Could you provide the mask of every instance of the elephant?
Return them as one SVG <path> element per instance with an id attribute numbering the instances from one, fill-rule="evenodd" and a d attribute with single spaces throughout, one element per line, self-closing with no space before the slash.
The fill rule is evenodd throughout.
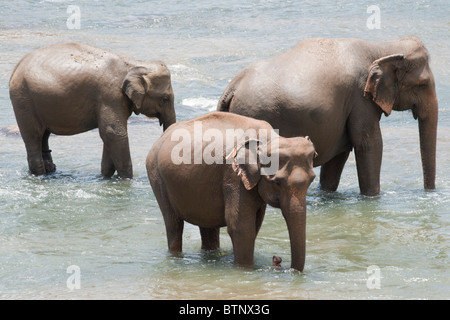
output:
<path id="1" fill-rule="evenodd" d="M 434 78 L 429 65 L 429 54 L 421 40 L 417 36 L 388 41 L 370 41 L 354 38 L 312 38 L 301 41 L 296 46 L 280 55 L 254 62 L 235 75 L 219 99 L 217 110 L 235 113 L 267 121 L 285 137 L 309 135 L 319 155 L 314 161 L 314 167 L 320 166 L 320 189 L 332 192 L 337 190 L 343 168 L 352 149 L 355 155 L 360 193 L 367 196 L 374 196 L 380 194 L 380 173 L 383 145 L 379 122 L 382 115 L 389 116 L 392 111 L 412 110 L 413 117 L 418 120 L 422 166 L 425 189 L 435 189 L 438 106 Z"/>
<path id="2" fill-rule="evenodd" d="M 174 94 L 172 89 L 170 71 L 162 61 L 137 61 L 122 55 L 81 43 L 72 42 L 56 44 L 38 49 L 27 54 L 19 62 L 12 73 L 9 84 L 10 96 L 17 122 L 26 148 L 29 169 L 32 175 L 41 175 L 54 172 L 56 168 L 51 157 L 48 140 L 50 134 L 65 135 L 72 135 L 98 128 L 103 144 L 103 151 L 101 165 L 101 174 L 108 179 L 116 172 L 119 178 L 132 178 L 132 163 L 130 155 L 127 127 L 127 121 L 133 112 L 137 115 L 141 113 L 149 117 L 157 117 L 164 130 L 177 121 L 174 106 Z"/>
<path id="3" fill-rule="evenodd" d="M 220 248 L 219 232 L 221 227 L 226 227 L 232 242 L 235 264 L 240 267 L 252 268 L 254 264 L 254 252 L 255 240 L 263 220 L 267 204 L 275 208 L 280 208 L 287 225 L 291 246 L 291 267 L 302 272 L 305 263 L 306 227 L 306 192 L 315 177 L 313 168 L 314 146 L 309 138 L 301 137 L 284 138 L 278 135 L 267 122 L 235 114 L 222 112 L 213 112 L 200 117 L 174 124 L 154 143 L 146 158 L 146 166 L 149 180 L 164 219 L 169 251 L 176 254 L 182 252 L 182 235 L 185 221 L 199 227 L 203 250 L 216 250 Z M 182 153 L 182 160 L 177 158 Z"/>

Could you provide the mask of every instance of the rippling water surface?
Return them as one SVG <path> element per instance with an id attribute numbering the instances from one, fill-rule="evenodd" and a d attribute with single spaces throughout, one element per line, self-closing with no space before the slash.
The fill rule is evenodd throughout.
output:
<path id="1" fill-rule="evenodd" d="M 450 115 L 450 54 L 450 9 L 446 1 L 397 1 L 381 5 L 381 30 L 369 30 L 366 25 L 368 4 L 364 1 L 350 3 L 343 1 L 126 1 L 17 1 L 0 3 L 0 182 L 0 297 L 6 299 L 70 299 L 74 298 L 145 299 L 450 299 Z M 224 88 L 237 72 L 255 60 L 280 54 L 304 38 L 320 36 L 335 37 L 360 37 L 366 39 L 392 39 L 414 34 L 424 41 L 431 55 L 431 66 L 436 79 L 440 113 L 438 133 L 437 190 L 423 191 L 417 124 L 410 112 L 396 112 L 381 121 L 384 143 L 380 196 L 370 198 L 359 195 L 354 157 L 350 155 L 337 193 L 320 192 L 315 180 L 308 193 L 307 248 L 305 271 L 274 270 L 270 267 L 272 255 L 280 255 L 286 268 L 290 263 L 290 248 L 286 226 L 279 209 L 268 208 L 255 248 L 255 269 L 239 270 L 233 264 L 231 242 L 224 229 L 221 235 L 222 250 L 211 253 L 201 252 L 198 228 L 190 225 L 185 226 L 184 253 L 176 258 L 168 254 L 163 220 L 146 176 L 145 159 L 147 152 L 162 132 L 156 120 L 135 116 L 129 119 L 129 133 L 135 180 L 129 181 L 105 180 L 99 175 L 102 146 L 97 130 L 71 137 L 51 136 L 50 141 L 57 172 L 45 177 L 32 177 L 27 172 L 25 148 L 20 137 L 14 134 L 15 120 L 8 94 L 8 80 L 14 66 L 24 54 L 41 46 L 64 41 L 80 41 L 127 54 L 138 59 L 163 59 L 172 73 L 178 120 L 190 119 L 213 110 Z M 67 29 L 68 5 L 80 7 L 81 29 Z M 70 265 L 79 266 L 81 276 L 80 289 L 70 290 L 65 283 L 71 274 L 66 272 Z M 378 273 L 369 273 L 373 266 Z"/>

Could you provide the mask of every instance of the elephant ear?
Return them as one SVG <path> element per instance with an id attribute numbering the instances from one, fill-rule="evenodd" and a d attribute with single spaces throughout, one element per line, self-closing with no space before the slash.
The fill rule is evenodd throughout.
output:
<path id="1" fill-rule="evenodd" d="M 243 183 L 246 190 L 250 190 L 254 188 L 258 183 L 261 177 L 260 172 L 260 166 L 258 153 L 258 149 L 257 144 L 260 142 L 257 140 L 246 140 L 242 145 L 233 149 L 233 151 L 225 158 L 228 159 L 233 158 L 232 168 L 237 174 L 241 179 Z"/>
<path id="2" fill-rule="evenodd" d="M 364 97 L 365 97 L 373 101 L 382 109 L 386 116 L 390 115 L 399 93 L 399 82 L 404 76 L 406 69 L 406 60 L 403 54 L 396 54 L 384 57 L 383 57 L 374 61 L 369 69 L 369 73 L 364 92 Z"/>
<path id="3" fill-rule="evenodd" d="M 146 77 L 150 72 L 150 70 L 144 67 L 133 67 L 127 74 L 125 78 L 122 83 L 122 90 L 128 97 L 132 101 L 135 106 L 135 113 L 139 114 L 144 101 L 145 95 L 149 90 L 150 84 Z"/>

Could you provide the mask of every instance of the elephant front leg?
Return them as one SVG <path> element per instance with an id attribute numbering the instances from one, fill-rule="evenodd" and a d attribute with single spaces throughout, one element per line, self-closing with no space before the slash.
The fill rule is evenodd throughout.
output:
<path id="1" fill-rule="evenodd" d="M 247 224 L 232 227 L 228 227 L 227 230 L 231 238 L 233 247 L 234 258 L 236 265 L 246 268 L 252 268 L 254 263 L 254 248 L 256 236 L 256 232 L 254 228 L 254 220 L 253 225 Z"/>
<path id="2" fill-rule="evenodd" d="M 247 192 L 241 182 L 239 195 L 228 195 L 229 199 L 225 199 L 226 206 L 225 211 L 225 217 L 227 225 L 227 230 L 232 242 L 235 262 L 239 267 L 252 268 L 254 261 L 254 249 L 256 237 L 259 230 L 264 212 L 261 208 L 262 204 L 256 200 L 256 196 L 250 195 L 253 193 L 257 193 L 256 188 Z"/>
<path id="3" fill-rule="evenodd" d="M 371 196 L 379 195 L 380 189 L 380 176 L 383 146 L 381 133 L 378 122 L 370 132 L 354 133 L 351 135 L 354 148 L 360 191 L 362 195 Z"/>
<path id="4" fill-rule="evenodd" d="M 375 196 L 379 194 L 380 190 L 380 180 L 381 158 L 382 147 L 378 146 L 373 146 L 373 150 L 370 152 L 355 149 L 355 154 L 358 176 L 360 191 L 362 195 L 371 196 Z"/>
<path id="5" fill-rule="evenodd" d="M 130 154 L 129 144 L 126 125 L 107 125 L 103 126 L 99 126 L 99 132 L 104 144 L 102 163 L 102 174 L 106 177 L 111 177 L 114 172 L 113 167 L 117 170 L 117 173 L 120 178 L 132 178 L 132 164 Z"/>
<path id="6" fill-rule="evenodd" d="M 114 173 L 116 169 L 113 162 L 108 150 L 107 149 L 105 143 L 103 146 L 103 152 L 101 166 L 101 172 L 102 176 L 106 178 L 110 178 Z"/>

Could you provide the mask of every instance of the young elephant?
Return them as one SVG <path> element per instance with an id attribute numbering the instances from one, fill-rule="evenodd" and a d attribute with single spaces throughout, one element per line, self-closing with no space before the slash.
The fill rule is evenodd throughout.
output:
<path id="1" fill-rule="evenodd" d="M 153 146 L 148 155 L 146 163 L 149 180 L 163 215 L 166 227 L 169 251 L 177 253 L 182 251 L 182 236 L 184 221 L 199 226 L 202 240 L 202 249 L 209 250 L 219 249 L 219 228 L 226 226 L 232 241 L 235 261 L 239 266 L 252 267 L 255 239 L 262 223 L 267 203 L 276 208 L 280 208 L 287 224 L 291 244 L 292 268 L 303 271 L 305 259 L 306 193 L 315 176 L 313 169 L 313 159 L 316 155 L 314 147 L 309 138 L 298 137 L 288 138 L 278 136 L 267 122 L 229 113 L 215 112 L 205 116 L 171 126 Z"/>
<path id="2" fill-rule="evenodd" d="M 15 68 L 10 79 L 10 96 L 20 131 L 26 147 L 29 168 L 32 174 L 39 175 L 55 171 L 48 144 L 49 134 L 71 135 L 87 131 L 98 127 L 100 135 L 104 143 L 101 170 L 102 176 L 111 177 L 117 169 L 118 176 L 124 178 L 132 178 L 132 169 L 127 130 L 127 120 L 132 113 L 142 113 L 149 117 L 157 117 L 165 129 L 176 121 L 174 106 L 174 96 L 171 84 L 170 73 L 165 64 L 159 61 L 136 61 L 121 55 L 80 43 L 64 43 L 38 49 L 26 55 Z"/>

